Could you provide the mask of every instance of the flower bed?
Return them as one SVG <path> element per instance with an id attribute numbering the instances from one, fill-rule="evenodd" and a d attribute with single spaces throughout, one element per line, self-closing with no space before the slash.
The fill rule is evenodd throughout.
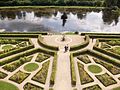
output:
<path id="1" fill-rule="evenodd" d="M 26 83 L 23 88 L 25 89 L 23 90 L 44 90 L 42 87 L 35 85 L 31 83 Z"/>
<path id="2" fill-rule="evenodd" d="M 40 53 L 39 53 L 35 61 L 40 62 L 40 63 L 45 60 L 49 58 L 50 58 L 50 56 L 46 54 Z"/>
<path id="3" fill-rule="evenodd" d="M 106 74 L 99 75 L 95 75 L 98 80 L 105 86 L 106 86 L 106 87 L 117 83 L 109 74 L 105 73 Z"/>
<path id="4" fill-rule="evenodd" d="M 91 63 L 91 62 L 87 55 L 81 55 L 76 58 L 78 59 L 86 64 Z"/>
<path id="5" fill-rule="evenodd" d="M 43 84 L 47 83 L 46 82 L 47 75 L 48 73 L 49 65 L 50 61 L 45 62 L 42 66 L 42 67 L 38 72 L 32 79 L 33 80 Z"/>
<path id="6" fill-rule="evenodd" d="M 94 86 L 90 86 L 82 89 L 83 90 L 102 90 L 99 85 L 92 85 Z"/>
<path id="7" fill-rule="evenodd" d="M 0 79 L 3 79 L 8 76 L 8 75 L 0 71 Z"/>
<path id="8" fill-rule="evenodd" d="M 93 58 L 94 61 L 99 64 L 106 68 L 106 69 L 114 75 L 120 74 L 120 68 L 117 67 L 111 64 L 99 59 Z"/>
<path id="9" fill-rule="evenodd" d="M 3 67 L 2 68 L 8 71 L 12 72 L 22 65 L 27 62 L 30 62 L 33 56 L 29 56 L 31 57 L 22 57 L 18 59 L 18 60 L 13 62 L 9 64 L 7 64 Z"/>
<path id="10" fill-rule="evenodd" d="M 14 74 L 14 75 L 9 78 L 9 80 L 13 81 L 19 84 L 23 82 L 30 74 L 29 73 L 25 73 L 21 71 L 18 71 L 18 72 Z"/>
<path id="11" fill-rule="evenodd" d="M 84 66 L 80 63 L 78 61 L 77 65 L 78 63 L 78 69 L 80 77 L 80 80 L 82 85 L 85 84 L 90 83 L 94 81 L 90 76 L 84 69 Z"/>

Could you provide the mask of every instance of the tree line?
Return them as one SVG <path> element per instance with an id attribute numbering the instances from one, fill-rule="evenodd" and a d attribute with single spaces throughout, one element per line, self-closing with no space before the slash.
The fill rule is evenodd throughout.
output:
<path id="1" fill-rule="evenodd" d="M 49 5 L 64 6 L 108 6 L 106 7 L 112 6 L 116 6 L 120 7 L 120 0 L 0 0 L 0 6 L 21 6 L 34 5 L 32 6 L 36 5 L 34 6 L 39 5 L 44 5 L 48 6 Z"/>

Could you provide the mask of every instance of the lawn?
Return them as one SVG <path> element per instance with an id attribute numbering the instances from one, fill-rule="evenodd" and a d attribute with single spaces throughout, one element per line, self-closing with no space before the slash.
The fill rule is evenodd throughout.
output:
<path id="1" fill-rule="evenodd" d="M 9 82 L 0 81 L 0 90 L 19 90 L 17 87 L 12 84 L 8 83 Z"/>
<path id="2" fill-rule="evenodd" d="M 6 45 L 1 48 L 4 50 L 9 50 L 13 48 L 13 46 L 9 44 L 10 45 Z"/>
<path id="3" fill-rule="evenodd" d="M 98 73 L 102 72 L 102 70 L 99 66 L 95 65 L 91 65 L 89 66 L 88 67 L 89 71 L 93 73 Z"/>
<path id="4" fill-rule="evenodd" d="M 25 66 L 24 67 L 25 70 L 29 72 L 35 71 L 35 70 L 39 68 L 38 64 L 34 63 L 30 63 Z"/>

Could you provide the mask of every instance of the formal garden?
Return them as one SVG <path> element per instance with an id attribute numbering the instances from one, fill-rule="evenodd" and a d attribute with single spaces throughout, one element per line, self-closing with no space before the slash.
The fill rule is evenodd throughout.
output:
<path id="1" fill-rule="evenodd" d="M 120 86 L 120 61 L 119 63 L 120 55 L 119 49 L 120 45 L 119 34 L 108 34 L 88 33 L 72 34 L 72 35 L 67 33 L 65 36 L 68 38 L 67 41 L 61 41 L 62 37 L 61 35 L 49 35 L 49 33 L 37 33 L 39 34 L 33 33 L 8 33 L 8 37 L 6 34 L 2 35 L 4 33 L 0 33 L 0 60 L 0 90 L 59 90 L 63 88 L 63 90 L 67 89 L 72 90 L 118 90 L 120 89 L 119 84 Z M 64 52 L 64 46 L 68 43 L 69 47 L 68 51 Z M 54 40 L 50 42 L 49 41 L 49 40 Z M 74 39 L 76 38 L 77 40 Z"/>

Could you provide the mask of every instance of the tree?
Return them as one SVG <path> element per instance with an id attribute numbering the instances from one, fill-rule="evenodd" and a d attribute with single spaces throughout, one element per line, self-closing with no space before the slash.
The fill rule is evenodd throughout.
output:
<path id="1" fill-rule="evenodd" d="M 117 6 L 117 4 L 118 0 L 105 0 L 105 6 L 108 7 Z"/>

